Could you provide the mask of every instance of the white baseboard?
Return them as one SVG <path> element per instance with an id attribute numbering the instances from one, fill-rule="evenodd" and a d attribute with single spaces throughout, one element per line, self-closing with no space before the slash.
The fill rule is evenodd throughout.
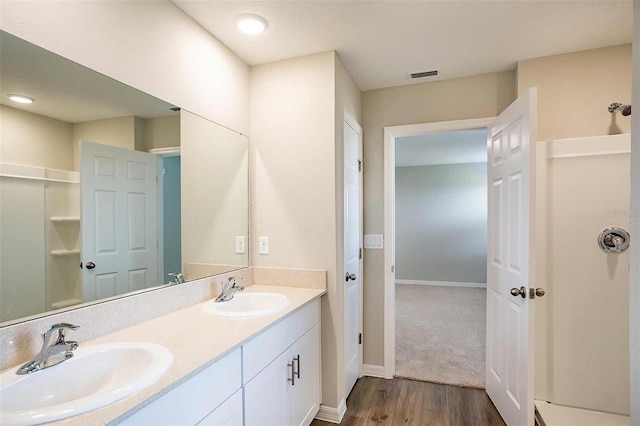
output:
<path id="1" fill-rule="evenodd" d="M 329 407 L 324 405 L 320 405 L 319 411 L 316 415 L 316 419 L 328 422 L 339 424 L 346 412 L 347 408 L 346 403 L 346 399 L 343 399 L 340 404 L 338 408 Z"/>
<path id="2" fill-rule="evenodd" d="M 385 373 L 384 366 L 381 366 L 364 364 L 362 366 L 362 375 L 372 377 L 385 378 Z"/>
<path id="3" fill-rule="evenodd" d="M 414 280 L 404 280 L 396 279 L 395 284 L 409 284 L 420 285 L 443 286 L 463 287 L 480 288 L 485 288 L 487 287 L 486 283 L 480 283 L 458 282 L 436 281 Z"/>

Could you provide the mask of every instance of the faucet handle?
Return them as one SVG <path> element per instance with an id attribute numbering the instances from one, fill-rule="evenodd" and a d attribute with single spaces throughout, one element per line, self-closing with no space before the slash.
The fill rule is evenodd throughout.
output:
<path id="1" fill-rule="evenodd" d="M 58 337 L 56 343 L 64 342 L 65 334 L 66 330 L 74 330 L 80 328 L 80 326 L 75 325 L 68 323 L 59 323 L 52 325 L 45 333 L 41 334 L 43 339 L 46 346 L 48 339 L 49 341 L 51 337 L 55 331 L 58 331 Z"/>

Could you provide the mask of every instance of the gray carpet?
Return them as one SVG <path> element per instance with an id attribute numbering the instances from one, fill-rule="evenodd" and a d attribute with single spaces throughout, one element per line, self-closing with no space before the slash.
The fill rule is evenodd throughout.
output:
<path id="1" fill-rule="evenodd" d="M 459 386 L 485 388 L 485 341 L 486 319 L 486 289 L 482 288 L 448 287 L 438 286 L 400 284 L 396 286 L 396 376 Z"/>

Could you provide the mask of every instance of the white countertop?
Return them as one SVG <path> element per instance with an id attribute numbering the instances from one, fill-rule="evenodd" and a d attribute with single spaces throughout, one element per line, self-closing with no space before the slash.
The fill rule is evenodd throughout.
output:
<path id="1" fill-rule="evenodd" d="M 156 383 L 133 395 L 99 409 L 80 415 L 59 421 L 58 424 L 77 425 L 117 423 L 153 401 L 207 367 L 220 358 L 296 310 L 326 293 L 327 290 L 270 286 L 252 285 L 246 287 L 246 292 L 269 292 L 283 294 L 290 299 L 291 305 L 284 311 L 258 318 L 247 319 L 237 318 L 227 318 L 210 316 L 201 311 L 204 302 L 110 333 L 86 342 L 80 342 L 81 346 L 108 343 L 134 341 L 160 344 L 169 349 L 174 355 L 174 361 L 168 370 Z M 120 311 L 113 315 L 124 315 Z"/>

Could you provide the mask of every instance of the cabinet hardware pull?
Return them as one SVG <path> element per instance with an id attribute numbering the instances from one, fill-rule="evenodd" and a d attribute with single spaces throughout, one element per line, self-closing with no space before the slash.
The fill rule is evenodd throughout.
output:
<path id="1" fill-rule="evenodd" d="M 301 371 L 300 362 L 300 356 L 299 354 L 292 360 L 297 362 L 297 370 L 295 373 L 298 379 L 300 379 L 300 369 Z"/>
<path id="2" fill-rule="evenodd" d="M 291 368 L 291 376 L 290 380 L 288 377 L 287 381 L 291 382 L 292 386 L 295 386 L 295 374 L 294 363 L 295 357 L 290 364 L 289 362 L 287 365 L 287 366 Z"/>

